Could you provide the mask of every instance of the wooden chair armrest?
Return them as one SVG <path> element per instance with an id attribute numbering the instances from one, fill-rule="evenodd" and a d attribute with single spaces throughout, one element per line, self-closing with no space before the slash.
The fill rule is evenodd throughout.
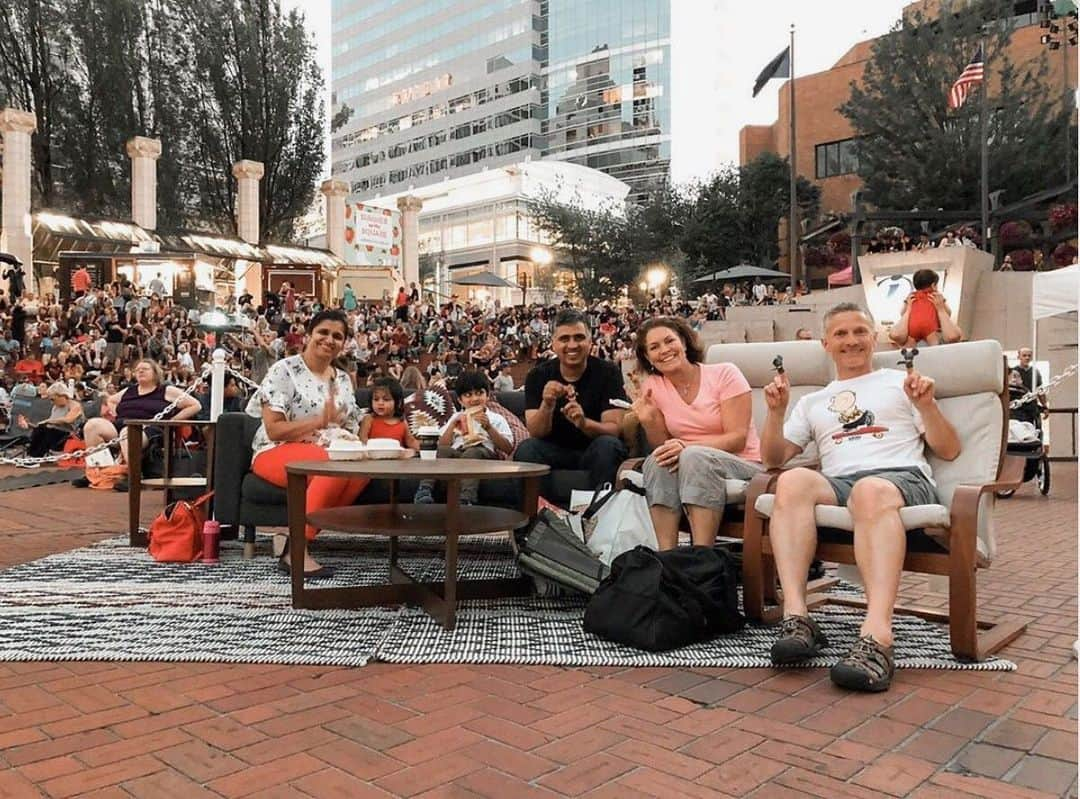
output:
<path id="1" fill-rule="evenodd" d="M 785 470 L 781 468 L 766 469 L 753 476 L 747 488 L 744 503 L 744 514 L 752 513 L 758 497 L 763 494 L 775 492 L 776 483 L 779 477 Z"/>

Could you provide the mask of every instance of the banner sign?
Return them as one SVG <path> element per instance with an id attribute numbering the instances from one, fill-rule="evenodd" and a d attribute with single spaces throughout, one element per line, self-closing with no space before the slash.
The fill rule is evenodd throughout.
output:
<path id="1" fill-rule="evenodd" d="M 345 259 L 349 264 L 366 265 L 397 266 L 401 248 L 401 231 L 400 212 L 355 202 L 345 204 Z"/>

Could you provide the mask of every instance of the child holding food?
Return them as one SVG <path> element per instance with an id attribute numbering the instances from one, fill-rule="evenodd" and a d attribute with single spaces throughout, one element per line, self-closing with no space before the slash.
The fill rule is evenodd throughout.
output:
<path id="1" fill-rule="evenodd" d="M 463 409 L 451 417 L 442 428 L 439 439 L 438 458 L 497 459 L 498 453 L 509 454 L 513 448 L 513 434 L 508 422 L 501 414 L 488 410 L 486 406 L 491 388 L 489 379 L 483 372 L 471 370 L 461 373 L 456 382 L 456 392 Z M 462 480 L 459 500 L 462 505 L 477 504 L 479 480 Z M 425 480 L 420 483 L 414 499 L 415 504 L 429 504 L 434 502 L 433 494 L 434 480 Z"/>

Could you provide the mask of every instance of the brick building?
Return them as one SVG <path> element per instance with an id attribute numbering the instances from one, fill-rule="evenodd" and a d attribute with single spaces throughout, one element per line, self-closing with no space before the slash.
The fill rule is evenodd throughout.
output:
<path id="1" fill-rule="evenodd" d="M 796 81 L 797 125 L 797 166 L 799 173 L 813 180 L 822 190 L 822 212 L 847 212 L 851 210 L 851 193 L 862 184 L 856 173 L 857 161 L 851 148 L 854 132 L 847 119 L 836 109 L 848 99 L 850 83 L 860 82 L 866 63 L 870 58 L 874 39 L 856 44 L 828 70 L 798 77 Z M 1073 91 L 1077 86 L 1077 67 L 1075 47 L 1066 47 L 1050 52 L 1040 42 L 1040 36 L 1046 31 L 1040 28 L 1036 0 L 1018 0 L 1014 5 L 1014 22 L 1017 26 L 1010 41 L 1009 54 L 1014 64 L 1021 66 L 1046 52 L 1049 58 L 1048 92 L 1063 92 L 1063 79 Z M 791 81 L 786 81 L 781 88 L 778 99 L 778 118 L 771 126 L 749 125 L 742 128 L 739 135 L 740 164 L 745 164 L 764 152 L 774 152 L 784 157 L 790 156 L 789 94 Z M 918 8 L 928 13 L 937 3 L 924 1 L 907 5 L 903 13 L 908 14 Z M 991 64 L 990 90 L 992 99 L 994 90 L 993 68 Z"/>

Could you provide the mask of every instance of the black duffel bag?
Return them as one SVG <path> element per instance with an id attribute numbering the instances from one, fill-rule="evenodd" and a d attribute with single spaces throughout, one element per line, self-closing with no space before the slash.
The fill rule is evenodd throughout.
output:
<path id="1" fill-rule="evenodd" d="M 745 620 L 738 608 L 736 569 L 728 553 L 710 547 L 692 546 L 657 552 L 641 545 L 615 558 L 610 575 L 603 580 L 588 603 L 584 618 L 585 631 L 606 639 L 644 650 L 659 651 L 672 649 L 740 630 Z"/>

